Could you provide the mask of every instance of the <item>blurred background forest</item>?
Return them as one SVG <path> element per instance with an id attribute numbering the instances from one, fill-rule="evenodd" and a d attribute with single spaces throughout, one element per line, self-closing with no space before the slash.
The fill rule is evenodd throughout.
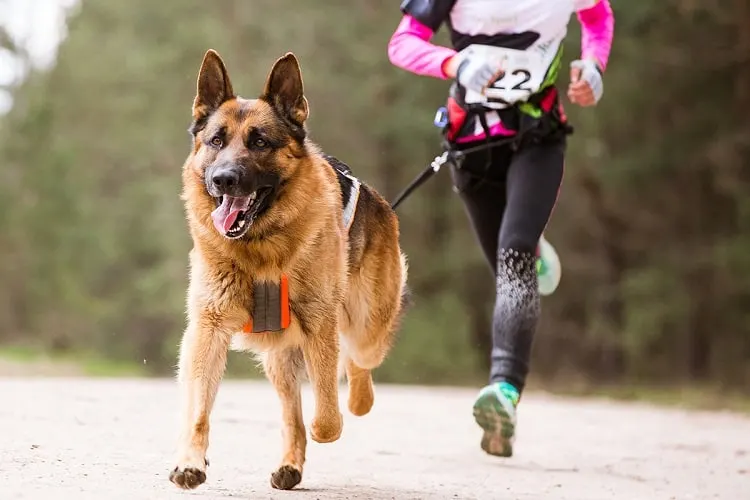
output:
<path id="1" fill-rule="evenodd" d="M 6 32 L 0 32 L 0 63 L 26 67 L 25 77 L 5 85 L 13 103 L 0 122 L 0 352 L 39 352 L 132 365 L 151 375 L 171 375 L 183 324 L 189 238 L 179 197 L 181 165 L 189 149 L 188 127 L 197 71 L 206 48 L 215 48 L 226 59 L 236 91 L 247 98 L 257 95 L 273 60 L 291 49 L 300 59 L 311 109 L 311 138 L 352 166 L 356 174 L 392 199 L 439 151 L 439 135 L 431 120 L 444 101 L 447 83 L 409 74 L 389 64 L 385 47 L 400 18 L 398 0 L 315 1 L 265 0 L 83 0 L 68 11 L 67 32 L 53 64 L 41 69 L 31 64 L 25 47 Z M 570 140 L 563 191 L 547 232 L 563 261 L 563 280 L 554 295 L 543 300 L 543 319 L 535 341 L 533 371 L 537 382 L 561 384 L 703 384 L 750 393 L 750 32 L 750 0 L 703 2 L 693 0 L 613 1 L 617 28 L 602 102 L 595 108 L 565 107 L 577 131 Z M 415 300 L 392 356 L 376 374 L 380 381 L 457 384 L 485 382 L 493 283 L 445 171 L 414 194 L 399 210 Z M 580 54 L 580 29 L 573 17 L 566 47 L 565 65 Z M 254 374 L 253 362 L 236 356 L 229 365 L 233 374 Z M 444 29 L 436 41 L 448 43 Z M 0 0 L 0 21 L 7 0 Z"/>

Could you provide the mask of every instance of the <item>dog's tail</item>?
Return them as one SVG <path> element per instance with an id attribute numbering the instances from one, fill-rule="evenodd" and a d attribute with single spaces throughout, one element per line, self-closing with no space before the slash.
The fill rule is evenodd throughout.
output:
<path id="1" fill-rule="evenodd" d="M 403 316 L 404 312 L 413 304 L 413 297 L 412 292 L 408 284 L 408 263 L 406 255 L 402 252 L 400 253 L 401 271 L 401 295 L 400 312 L 399 316 Z"/>
<path id="2" fill-rule="evenodd" d="M 400 330 L 403 318 L 405 316 L 406 312 L 413 304 L 413 295 L 408 283 L 408 263 L 406 255 L 400 251 L 401 275 L 400 299 L 398 315 L 394 319 L 392 326 L 395 335 L 397 335 L 398 330 Z"/>

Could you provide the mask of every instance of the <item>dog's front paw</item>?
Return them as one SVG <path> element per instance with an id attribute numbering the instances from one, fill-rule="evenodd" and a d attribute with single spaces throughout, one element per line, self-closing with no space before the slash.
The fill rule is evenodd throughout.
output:
<path id="1" fill-rule="evenodd" d="M 341 413 L 337 413 L 337 418 L 314 418 L 311 425 L 311 438 L 318 443 L 330 443 L 338 440 L 341 435 L 343 427 L 343 418 Z"/>
<path id="2" fill-rule="evenodd" d="M 279 467 L 271 476 L 271 485 L 274 489 L 289 490 L 293 488 L 301 482 L 302 475 L 302 471 L 295 466 L 287 464 Z"/>
<path id="3" fill-rule="evenodd" d="M 169 479 L 174 484 L 183 489 L 193 489 L 204 483 L 206 480 L 206 473 L 205 469 L 208 464 L 208 460 L 204 458 L 202 467 L 199 463 L 189 462 L 182 462 L 178 465 L 170 472 Z"/>

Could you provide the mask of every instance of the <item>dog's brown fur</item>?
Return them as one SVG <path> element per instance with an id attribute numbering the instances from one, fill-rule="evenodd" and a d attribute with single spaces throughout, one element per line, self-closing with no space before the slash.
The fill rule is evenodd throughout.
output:
<path id="1" fill-rule="evenodd" d="M 305 460 L 306 434 L 301 405 L 300 380 L 307 371 L 315 398 L 315 414 L 311 423 L 311 439 L 324 444 L 339 439 L 343 422 L 338 403 L 338 371 L 345 371 L 348 379 L 348 405 L 350 412 L 361 417 L 370 411 L 374 398 L 370 371 L 380 365 L 391 347 L 401 310 L 406 280 L 406 261 L 400 249 L 398 219 L 386 201 L 363 182 L 352 226 L 347 230 L 342 220 L 342 201 L 337 176 L 316 145 L 306 138 L 305 121 L 309 113 L 297 60 L 291 52 L 277 60 L 268 76 L 262 96 L 251 101 L 235 96 L 224 63 L 216 52 L 209 50 L 205 55 L 199 74 L 193 109 L 193 147 L 183 167 L 183 198 L 194 247 L 190 253 L 190 282 L 187 295 L 188 323 L 181 342 L 178 379 L 182 396 L 181 412 L 182 430 L 178 443 L 177 462 L 169 479 L 181 488 L 195 488 L 206 480 L 209 418 L 230 347 L 258 353 L 266 374 L 279 396 L 282 406 L 283 449 L 280 467 L 270 476 L 273 488 L 289 489 L 300 483 Z M 205 186 L 205 171 L 219 156 L 251 163 L 253 169 L 273 171 L 282 180 L 275 199 L 241 239 L 229 240 L 213 227 L 210 214 L 217 205 Z M 283 272 L 288 276 L 292 323 L 284 332 L 241 333 L 253 307 L 253 281 L 278 282 Z M 259 152 L 248 146 L 248 135 L 261 130 L 275 146 Z M 225 126 L 226 138 L 219 149 L 212 143 L 211 133 Z"/>

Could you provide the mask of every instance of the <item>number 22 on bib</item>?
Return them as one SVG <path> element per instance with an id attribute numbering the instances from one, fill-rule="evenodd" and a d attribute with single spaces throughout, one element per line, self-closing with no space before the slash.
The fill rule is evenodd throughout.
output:
<path id="1" fill-rule="evenodd" d="M 526 51 L 474 44 L 465 48 L 462 53 L 469 55 L 482 57 L 494 67 L 500 68 L 504 71 L 503 75 L 490 86 L 486 88 L 483 94 L 467 89 L 464 100 L 468 104 L 479 103 L 491 108 L 500 109 L 510 106 L 519 101 L 525 101 L 540 89 L 550 64 L 542 55 L 535 51 Z"/>

